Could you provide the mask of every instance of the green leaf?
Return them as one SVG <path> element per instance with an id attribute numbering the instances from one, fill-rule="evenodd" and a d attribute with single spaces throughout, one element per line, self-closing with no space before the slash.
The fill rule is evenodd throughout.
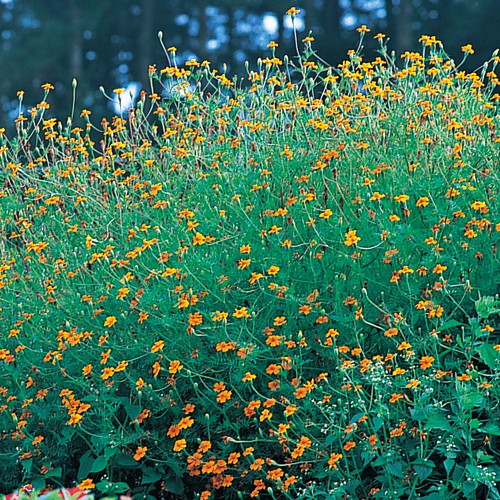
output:
<path id="1" fill-rule="evenodd" d="M 451 432 L 452 428 L 447 418 L 443 414 L 435 413 L 430 415 L 427 421 L 424 425 L 424 430 L 435 430 L 437 429 Z"/>
<path id="2" fill-rule="evenodd" d="M 372 419 L 373 426 L 374 428 L 374 432 L 377 432 L 384 424 L 384 419 L 381 417 L 377 416 Z"/>
<path id="3" fill-rule="evenodd" d="M 183 483 L 181 479 L 176 477 L 171 477 L 164 480 L 164 486 L 166 490 L 170 492 L 178 495 L 182 495 L 184 491 L 184 487 Z"/>
<path id="4" fill-rule="evenodd" d="M 82 480 L 86 478 L 90 473 L 94 460 L 91 455 L 91 451 L 89 450 L 80 457 L 80 464 L 77 476 L 79 480 Z"/>
<path id="5" fill-rule="evenodd" d="M 31 470 L 33 463 L 33 459 L 31 458 L 23 460 L 22 459 L 21 463 L 26 472 L 27 473 L 29 474 Z"/>
<path id="6" fill-rule="evenodd" d="M 48 471 L 46 474 L 44 474 L 45 477 L 54 478 L 61 478 L 62 474 L 62 467 L 57 467 L 53 469 Z"/>
<path id="7" fill-rule="evenodd" d="M 104 455 L 100 455 L 102 456 L 97 457 L 92 464 L 90 472 L 92 473 L 96 473 L 100 472 L 104 470 L 108 464 L 109 460 L 109 458 Z"/>
<path id="8" fill-rule="evenodd" d="M 124 453 L 120 453 L 116 458 L 115 461 L 116 465 L 121 467 L 128 468 L 137 468 L 139 467 L 139 463 L 130 455 Z"/>
<path id="9" fill-rule="evenodd" d="M 158 471 L 156 469 L 149 467 L 147 467 L 143 469 L 143 470 L 141 485 L 150 484 L 160 480 L 162 478 L 162 474 Z"/>
<path id="10" fill-rule="evenodd" d="M 325 438 L 325 443 L 323 444 L 327 447 L 331 445 L 335 440 L 336 439 L 336 435 L 334 434 L 330 434 Z"/>
<path id="11" fill-rule="evenodd" d="M 481 358 L 486 365 L 491 369 L 495 369 L 497 361 L 498 356 L 498 352 L 490 344 L 484 343 L 477 350 Z"/>
<path id="12" fill-rule="evenodd" d="M 491 315 L 500 313 L 500 301 L 496 300 L 493 296 L 486 296 L 481 298 L 475 302 L 475 307 L 479 317 L 483 319 L 487 318 Z"/>
<path id="13" fill-rule="evenodd" d="M 400 478 L 404 477 L 403 467 L 404 463 L 402 461 L 398 461 L 396 462 L 392 462 L 385 464 L 385 468 L 388 473 L 392 475 Z"/>
<path id="14" fill-rule="evenodd" d="M 108 492 L 110 487 L 112 484 L 111 482 L 106 480 L 102 480 L 96 484 L 96 488 L 102 493 L 106 493 Z"/>
<path id="15" fill-rule="evenodd" d="M 141 406 L 135 405 L 133 405 L 129 403 L 123 405 L 127 414 L 131 421 L 137 418 L 141 411 Z"/>
<path id="16" fill-rule="evenodd" d="M 421 481 L 423 481 L 431 475 L 433 471 L 434 467 L 434 465 L 430 465 L 429 461 L 425 462 L 423 462 L 418 464 L 414 464 L 413 468 L 415 472 L 420 480 Z"/>
<path id="17" fill-rule="evenodd" d="M 446 458 L 443 463 L 447 474 L 450 474 L 455 464 L 455 460 L 450 458 Z"/>
<path id="18" fill-rule="evenodd" d="M 446 330 L 460 326 L 464 326 L 464 323 L 460 322 L 456 320 L 452 319 L 453 320 L 446 321 L 443 325 L 439 327 L 439 330 L 442 331 Z"/>
<path id="19" fill-rule="evenodd" d="M 489 422 L 484 425 L 477 430 L 480 430 L 478 431 L 483 433 L 488 434 L 495 436 L 500 436 L 500 428 L 497 424 L 490 422 Z"/>
<path id="20" fill-rule="evenodd" d="M 108 490 L 108 493 L 124 493 L 129 489 L 129 485 L 127 483 L 123 482 L 115 482 L 117 483 L 112 483 Z"/>

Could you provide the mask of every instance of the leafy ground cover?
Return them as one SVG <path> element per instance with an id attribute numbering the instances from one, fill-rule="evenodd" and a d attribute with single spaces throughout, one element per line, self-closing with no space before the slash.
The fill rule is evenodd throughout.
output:
<path id="1" fill-rule="evenodd" d="M 42 102 L 17 118 L 17 137 L 0 136 L 0 316 L 0 484 L 5 493 L 23 486 L 26 491 L 76 485 L 96 494 L 129 494 L 137 498 L 183 497 L 188 498 L 499 498 L 500 374 L 499 174 L 500 142 L 496 66 L 500 60 L 496 52 L 478 73 L 465 74 L 433 36 L 421 36 L 422 52 L 391 55 L 381 34 L 379 55 L 369 63 L 362 58 L 362 42 L 369 30 L 362 26 L 360 43 L 337 68 L 329 67 L 314 54 L 312 37 L 304 38 L 301 56 L 281 61 L 271 52 L 247 76 L 251 87 L 192 60 L 179 68 L 173 48 L 165 50 L 170 63 L 164 69 L 150 68 L 151 89 L 126 116 L 93 125 L 91 111 L 82 112 L 82 126 L 47 117 L 51 86 L 46 83 Z M 474 53 L 466 44 L 463 57 Z"/>

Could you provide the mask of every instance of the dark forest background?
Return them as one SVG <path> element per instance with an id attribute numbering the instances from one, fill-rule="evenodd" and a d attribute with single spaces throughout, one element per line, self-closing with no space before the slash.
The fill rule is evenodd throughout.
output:
<path id="1" fill-rule="evenodd" d="M 290 16 L 284 14 L 292 6 L 302 9 L 295 22 L 301 39 L 311 31 L 315 39 L 313 46 L 322 58 L 334 67 L 344 59 L 347 50 L 357 45 L 358 35 L 355 28 L 365 23 L 373 31 L 366 38 L 365 55 L 375 57 L 371 35 L 382 32 L 390 38 L 389 47 L 399 54 L 407 50 L 419 50 L 418 37 L 423 34 L 434 35 L 443 42 L 447 51 L 457 60 L 462 60 L 461 46 L 468 43 L 473 45 L 475 54 L 467 60 L 465 69 L 471 71 L 481 66 L 500 44 L 500 0 L 188 0 L 0 0 L 0 126 L 9 128 L 19 111 L 17 91 L 24 90 L 23 104 L 25 110 L 42 99 L 41 85 L 49 81 L 56 87 L 49 99 L 51 107 L 46 116 L 67 117 L 71 110 L 73 77 L 77 79 L 77 109 L 91 108 L 94 118 L 113 114 L 110 104 L 98 90 L 102 85 L 109 94 L 114 88 L 121 87 L 149 90 L 147 73 L 149 64 L 156 64 L 159 70 L 168 64 L 158 39 L 158 32 L 162 30 L 165 47 L 177 46 L 176 60 L 179 65 L 190 59 L 209 60 L 216 69 L 227 63 L 227 73 L 244 75 L 245 60 L 253 67 L 258 57 L 269 55 L 268 43 L 273 40 L 279 44 L 276 55 L 295 54 Z"/>

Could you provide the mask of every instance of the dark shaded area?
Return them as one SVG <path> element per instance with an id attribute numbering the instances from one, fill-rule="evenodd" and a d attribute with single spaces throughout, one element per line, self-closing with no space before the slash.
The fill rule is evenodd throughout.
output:
<path id="1" fill-rule="evenodd" d="M 289 0 L 266 1 L 262 0 L 123 0 L 119 3 L 108 0 L 0 0 L 0 126 L 9 128 L 19 111 L 16 91 L 25 90 L 22 109 L 24 113 L 41 99 L 43 92 L 39 87 L 47 81 L 55 85 L 47 115 L 65 117 L 71 113 L 72 78 L 78 79 L 76 114 L 83 108 L 92 108 L 94 118 L 111 114 L 110 105 L 97 89 L 102 85 L 109 94 L 116 87 L 126 87 L 131 82 L 138 82 L 137 88 L 148 90 L 148 66 L 153 63 L 160 69 L 168 65 L 157 33 L 162 30 L 165 47 L 177 46 L 176 60 L 179 65 L 192 58 L 211 61 L 213 67 L 223 71 L 223 63 L 227 63 L 227 73 L 245 75 L 245 60 L 254 68 L 256 58 L 268 56 L 267 44 L 273 40 L 279 44 L 277 55 L 296 54 L 291 18 L 284 13 L 292 6 Z M 302 11 L 295 20 L 299 41 L 311 31 L 315 39 L 313 46 L 322 58 L 334 67 L 342 61 L 348 49 L 355 47 L 358 41 L 357 26 L 365 24 L 373 30 L 366 38 L 366 53 L 371 57 L 376 46 L 370 35 L 383 31 L 390 39 L 390 46 L 399 54 L 407 50 L 419 50 L 418 38 L 422 34 L 431 34 L 442 40 L 449 53 L 457 60 L 462 60 L 461 45 L 472 43 L 476 53 L 466 62 L 465 70 L 471 71 L 480 66 L 500 43 L 496 28 L 500 21 L 499 0 L 298 0 L 294 5 Z"/>

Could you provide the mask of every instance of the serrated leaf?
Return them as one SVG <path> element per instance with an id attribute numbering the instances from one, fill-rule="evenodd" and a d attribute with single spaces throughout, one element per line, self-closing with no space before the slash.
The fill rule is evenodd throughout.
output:
<path id="1" fill-rule="evenodd" d="M 424 425 L 424 430 L 433 430 L 437 429 L 451 432 L 452 428 L 447 418 L 443 415 L 439 413 L 435 413 L 430 415 L 427 421 Z"/>
<path id="2" fill-rule="evenodd" d="M 419 464 L 414 464 L 413 468 L 415 472 L 420 480 L 421 481 L 423 481 L 431 475 L 433 470 L 433 467 L 426 463 L 421 463 Z"/>
<path id="3" fill-rule="evenodd" d="M 403 466 L 403 462 L 399 461 L 395 462 L 386 463 L 385 468 L 388 473 L 392 475 L 400 478 L 404 477 Z"/>

